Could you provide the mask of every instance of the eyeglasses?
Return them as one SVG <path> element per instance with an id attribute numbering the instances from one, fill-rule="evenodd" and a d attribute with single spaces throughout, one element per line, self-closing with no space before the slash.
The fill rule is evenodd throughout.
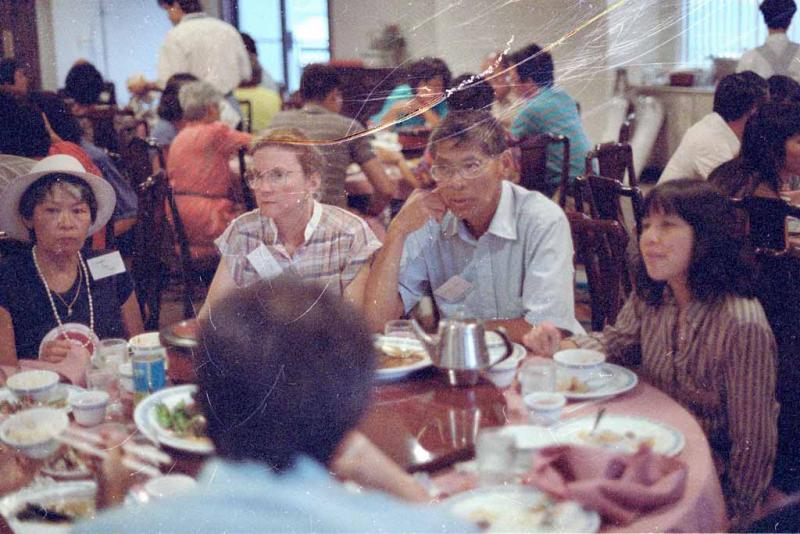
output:
<path id="1" fill-rule="evenodd" d="M 276 168 L 265 172 L 249 171 L 246 174 L 246 180 L 249 187 L 256 188 L 261 185 L 262 181 L 266 181 L 271 184 L 276 185 L 285 185 L 296 171 L 293 171 Z"/>
<path id="2" fill-rule="evenodd" d="M 459 166 L 447 165 L 436 165 L 431 167 L 431 176 L 438 182 L 444 182 L 452 180 L 458 175 L 467 180 L 472 180 L 481 176 L 491 159 L 485 160 L 473 160 Z"/>

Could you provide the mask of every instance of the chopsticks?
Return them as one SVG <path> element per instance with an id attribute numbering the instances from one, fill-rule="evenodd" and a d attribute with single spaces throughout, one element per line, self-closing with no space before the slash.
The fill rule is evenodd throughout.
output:
<path id="1" fill-rule="evenodd" d="M 173 459 L 162 451 L 150 446 L 131 443 L 124 443 L 121 447 L 125 453 L 135 456 L 149 463 L 144 463 L 129 457 L 124 457 L 122 463 L 125 467 L 150 477 L 155 477 L 163 475 L 157 466 L 163 464 L 169 464 Z M 108 456 L 107 452 L 97 447 L 105 445 L 102 437 L 96 434 L 72 427 L 68 427 L 62 434 L 56 437 L 57 440 L 83 453 L 105 460 Z"/>

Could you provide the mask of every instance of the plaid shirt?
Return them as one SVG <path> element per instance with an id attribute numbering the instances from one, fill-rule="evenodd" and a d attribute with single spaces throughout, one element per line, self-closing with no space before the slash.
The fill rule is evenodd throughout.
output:
<path id="1" fill-rule="evenodd" d="M 290 256 L 278 237 L 276 226 L 271 219 L 261 216 L 258 209 L 245 213 L 233 221 L 215 243 L 230 270 L 230 274 L 237 285 L 243 288 L 263 278 L 272 278 L 284 272 L 290 272 L 305 281 L 318 282 L 341 295 L 360 269 L 381 244 L 365 222 L 357 216 L 337 207 L 314 202 L 312 216 L 305 230 L 305 242 Z"/>

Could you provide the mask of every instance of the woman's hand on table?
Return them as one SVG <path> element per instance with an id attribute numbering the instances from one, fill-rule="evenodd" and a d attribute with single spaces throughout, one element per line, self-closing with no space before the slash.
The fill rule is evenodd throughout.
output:
<path id="1" fill-rule="evenodd" d="M 553 354 L 559 350 L 562 337 L 558 328 L 550 322 L 544 322 L 532 327 L 524 336 L 522 340 L 527 349 L 535 356 L 552 357 Z"/>

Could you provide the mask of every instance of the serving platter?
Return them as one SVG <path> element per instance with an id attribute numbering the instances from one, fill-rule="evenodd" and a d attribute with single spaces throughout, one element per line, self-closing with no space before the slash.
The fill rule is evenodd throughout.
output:
<path id="1" fill-rule="evenodd" d="M 42 340 L 39 347 L 39 355 L 42 355 L 42 350 L 45 344 L 51 341 L 59 339 L 67 339 L 71 341 L 75 344 L 86 348 L 90 355 L 93 355 L 99 343 L 99 338 L 93 331 L 83 324 L 77 323 L 65 323 L 63 326 L 63 332 L 61 327 L 54 328 L 47 333 Z"/>
<path id="2" fill-rule="evenodd" d="M 94 500 L 98 485 L 93 481 L 73 481 L 69 482 L 60 482 L 38 486 L 28 487 L 0 498 L 0 513 L 5 519 L 12 531 L 18 534 L 57 534 L 70 532 L 73 525 L 68 523 L 51 523 L 36 521 L 21 521 L 16 518 L 17 513 L 28 503 L 46 505 L 85 500 Z"/>

